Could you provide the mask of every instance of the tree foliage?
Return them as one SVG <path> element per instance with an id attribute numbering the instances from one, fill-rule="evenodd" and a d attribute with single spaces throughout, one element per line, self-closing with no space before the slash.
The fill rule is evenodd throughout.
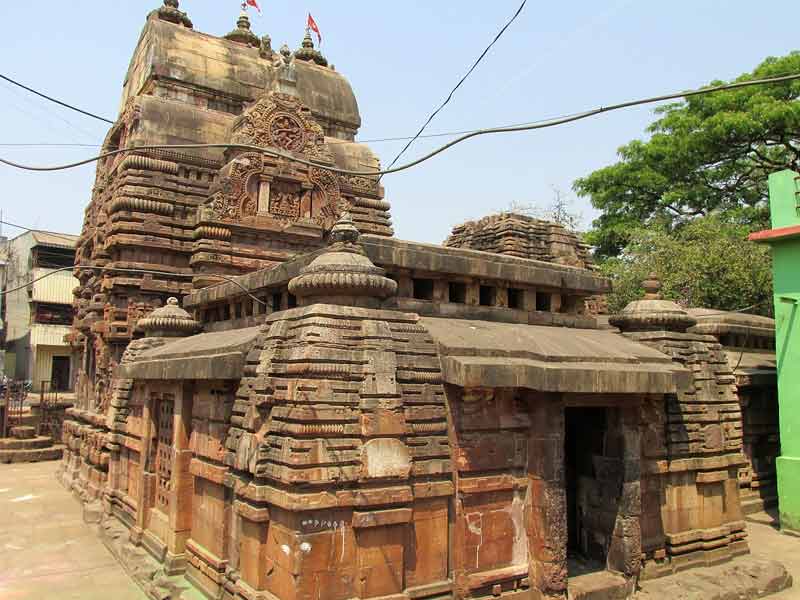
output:
<path id="1" fill-rule="evenodd" d="M 772 276 L 769 247 L 748 242 L 749 226 L 729 221 L 718 215 L 697 218 L 674 232 L 660 225 L 637 228 L 630 232 L 630 241 L 622 255 L 605 260 L 600 268 L 613 280 L 614 291 L 609 298 L 609 308 L 612 313 L 618 312 L 630 302 L 641 298 L 644 292 L 640 285 L 650 272 L 657 273 L 662 282 L 662 295 L 686 307 L 704 307 L 725 310 L 737 310 L 754 305 L 753 314 L 772 315 Z"/>
<path id="2" fill-rule="evenodd" d="M 800 80 L 785 83 L 756 86 L 692 97 L 656 109 L 657 120 L 648 128 L 649 139 L 632 141 L 618 150 L 620 161 L 574 182 L 574 189 L 581 196 L 589 197 L 594 207 L 602 211 L 586 240 L 596 248 L 599 257 L 617 256 L 631 239 L 631 232 L 643 224 L 650 224 L 671 230 L 695 218 L 723 212 L 729 222 L 749 225 L 751 230 L 768 227 L 767 176 L 772 172 L 787 168 L 800 169 Z M 752 72 L 741 76 L 736 81 L 800 73 L 800 51 L 781 58 L 768 58 Z M 722 85 L 721 80 L 710 85 Z"/>

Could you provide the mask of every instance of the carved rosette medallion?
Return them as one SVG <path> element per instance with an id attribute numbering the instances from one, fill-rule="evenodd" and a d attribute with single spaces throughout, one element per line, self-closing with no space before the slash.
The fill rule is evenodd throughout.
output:
<path id="1" fill-rule="evenodd" d="M 329 152 L 325 146 L 323 129 L 313 118 L 309 110 L 294 96 L 273 92 L 259 100 L 244 113 L 234 126 L 233 143 L 278 148 L 285 151 L 303 154 L 311 157 L 329 159 Z"/>
<path id="2" fill-rule="evenodd" d="M 282 112 L 276 112 L 269 120 L 268 131 L 271 145 L 288 151 L 301 152 L 306 144 L 306 135 L 301 121 L 295 116 L 291 114 Z"/>

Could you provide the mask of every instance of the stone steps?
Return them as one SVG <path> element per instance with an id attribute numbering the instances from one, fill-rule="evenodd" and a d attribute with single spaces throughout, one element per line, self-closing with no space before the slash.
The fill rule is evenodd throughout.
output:
<path id="1" fill-rule="evenodd" d="M 5 450 L 0 449 L 0 464 L 19 463 L 27 463 L 48 461 L 61 460 L 64 448 L 63 444 L 42 448 L 37 448 Z"/>
<path id="2" fill-rule="evenodd" d="M 49 447 L 53 445 L 53 439 L 49 436 L 40 436 L 26 439 L 8 438 L 0 439 L 0 451 L 7 450 L 29 450 L 45 448 Z"/>
<path id="3" fill-rule="evenodd" d="M 740 496 L 741 507 L 743 515 L 748 516 L 757 513 L 763 512 L 767 509 L 778 506 L 777 486 L 773 485 L 760 488 L 756 491 L 742 492 Z"/>
<path id="4" fill-rule="evenodd" d="M 36 428 L 32 426 L 24 425 L 19 426 L 15 426 L 10 429 L 10 437 L 22 440 L 27 439 L 32 439 L 36 437 Z"/>

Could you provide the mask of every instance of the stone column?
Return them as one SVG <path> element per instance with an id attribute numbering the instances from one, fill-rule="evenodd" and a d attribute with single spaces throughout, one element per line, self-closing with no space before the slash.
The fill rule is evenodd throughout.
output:
<path id="1" fill-rule="evenodd" d="M 479 305 L 480 301 L 480 283 L 476 281 L 471 282 L 466 284 L 466 304 L 471 306 L 475 306 Z"/>
<path id="2" fill-rule="evenodd" d="M 194 480 L 190 472 L 192 453 L 190 446 L 192 407 L 194 388 L 193 382 L 185 382 L 179 396 L 175 401 L 173 447 L 174 456 L 171 480 L 169 519 L 170 533 L 167 542 L 167 571 L 172 572 L 182 571 L 185 566 L 184 554 L 186 541 L 190 537 L 192 521 L 192 499 L 194 491 Z"/>
<path id="3" fill-rule="evenodd" d="M 567 590 L 567 511 L 564 446 L 565 424 L 564 402 L 560 395 L 531 393 L 528 398 L 530 408 L 531 430 L 528 446 L 529 505 L 527 525 L 531 583 L 534 588 L 547 595 L 563 595 Z"/>
<path id="4" fill-rule="evenodd" d="M 641 492 L 641 438 L 639 429 L 640 419 L 640 410 L 638 406 L 626 407 L 614 411 L 617 422 L 612 425 L 621 432 L 623 457 L 622 474 L 622 486 L 615 526 L 608 552 L 608 567 L 612 570 L 621 572 L 628 576 L 636 576 L 641 568 L 642 540 L 640 520 L 642 511 Z"/>
<path id="5" fill-rule="evenodd" d="M 561 311 L 562 303 L 562 295 L 559 293 L 554 293 L 550 295 L 550 312 L 557 313 Z"/>
<path id="6" fill-rule="evenodd" d="M 262 180 L 259 187 L 257 209 L 258 214 L 269 214 L 269 208 L 271 188 L 271 184 L 270 180 Z"/>
<path id="7" fill-rule="evenodd" d="M 410 273 L 404 272 L 397 272 L 398 296 L 402 298 L 413 298 L 413 282 Z"/>
<path id="8" fill-rule="evenodd" d="M 523 303 L 522 307 L 525 311 L 532 312 L 536 311 L 536 294 L 537 292 L 535 288 L 527 288 L 523 290 Z"/>
<path id="9" fill-rule="evenodd" d="M 433 292 L 433 300 L 440 303 L 449 302 L 449 284 L 446 280 L 440 279 L 435 279 L 433 283 L 434 287 Z"/>
<path id="10" fill-rule="evenodd" d="M 156 443 L 152 438 L 154 429 L 153 423 L 154 403 L 149 393 L 146 392 L 143 405 L 140 462 L 138 492 L 136 499 L 137 509 L 135 524 L 130 533 L 131 541 L 136 545 L 141 544 L 143 534 L 147 524 L 147 515 L 152 505 L 155 480 L 154 474 L 147 471 L 153 467 L 149 462 L 149 458 L 151 451 L 151 444 Z"/>
<path id="11" fill-rule="evenodd" d="M 498 284 L 496 288 L 495 297 L 495 306 L 502 308 L 508 308 L 508 286 L 504 285 Z"/>

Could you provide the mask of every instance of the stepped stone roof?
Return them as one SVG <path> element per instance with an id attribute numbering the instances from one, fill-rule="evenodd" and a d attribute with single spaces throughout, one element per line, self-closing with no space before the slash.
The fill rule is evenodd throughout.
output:
<path id="1" fill-rule="evenodd" d="M 559 224 L 511 212 L 505 212 L 487 216 L 479 220 L 466 222 L 454 228 L 443 245 L 452 247 L 463 248 L 550 262 L 583 268 L 593 268 L 587 245 L 581 242 L 578 236 Z"/>

